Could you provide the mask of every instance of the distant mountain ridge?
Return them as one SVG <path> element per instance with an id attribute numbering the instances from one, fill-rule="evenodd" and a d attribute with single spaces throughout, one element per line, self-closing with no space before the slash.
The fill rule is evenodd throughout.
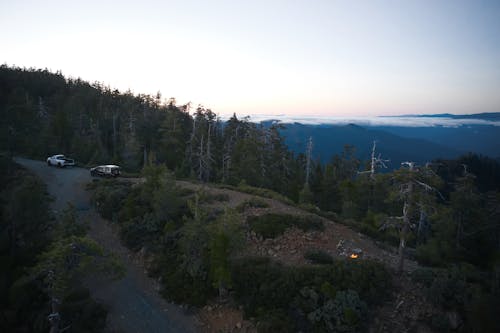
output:
<path id="1" fill-rule="evenodd" d="M 464 119 L 472 119 L 495 120 L 500 120 L 500 112 L 488 112 L 490 113 L 485 113 L 469 114 L 459 115 L 447 113 L 440 114 L 418 115 L 406 115 L 394 116 L 397 117 L 411 117 L 434 118 L 441 118 Z M 393 116 L 386 116 L 389 117 L 395 117 Z"/>
<path id="2" fill-rule="evenodd" d="M 391 160 L 390 169 L 398 168 L 401 162 L 410 160 L 415 162 L 424 163 L 436 158 L 454 158 L 466 153 L 466 151 L 451 148 L 428 140 L 415 138 L 408 138 L 396 135 L 387 131 L 359 126 L 354 124 L 340 126 L 332 125 L 326 126 L 304 125 L 296 123 L 294 124 L 287 124 L 281 132 L 285 138 L 286 145 L 296 153 L 301 153 L 305 152 L 306 142 L 310 136 L 313 140 L 313 156 L 323 162 L 328 162 L 332 155 L 341 153 L 345 145 L 351 145 L 356 147 L 356 156 L 363 160 L 369 160 L 373 141 L 377 141 L 377 152 L 381 154 L 384 158 Z"/>
<path id="3" fill-rule="evenodd" d="M 267 126 L 274 122 L 283 122 L 286 128 L 282 131 L 287 145 L 296 153 L 304 153 L 306 142 L 309 137 L 313 138 L 314 146 L 313 155 L 323 162 L 327 162 L 333 154 L 340 154 L 347 143 L 356 147 L 356 154 L 360 159 L 367 160 L 370 156 L 372 143 L 375 139 L 378 143 L 377 149 L 384 157 L 393 160 L 391 168 L 398 168 L 402 161 L 411 160 L 422 163 L 439 158 L 455 158 L 469 152 L 481 154 L 494 158 L 500 158 L 500 112 L 462 115 L 444 114 L 392 116 L 359 118 L 325 117 L 290 117 L 282 116 L 262 121 Z"/>

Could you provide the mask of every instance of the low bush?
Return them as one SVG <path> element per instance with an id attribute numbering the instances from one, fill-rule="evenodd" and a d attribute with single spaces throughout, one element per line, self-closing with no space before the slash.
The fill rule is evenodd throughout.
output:
<path id="1" fill-rule="evenodd" d="M 333 258 L 331 255 L 324 251 L 320 250 L 309 250 L 304 254 L 304 258 L 315 264 L 332 264 L 333 262 Z"/>
<path id="2" fill-rule="evenodd" d="M 239 204 L 236 208 L 237 211 L 241 213 L 245 211 L 250 208 L 268 208 L 269 204 L 264 200 L 260 198 L 256 197 L 252 197 L 252 198 L 246 200 Z"/>
<path id="3" fill-rule="evenodd" d="M 179 239 L 175 239 L 181 234 L 179 234 L 166 240 L 163 251 L 157 258 L 157 263 L 154 264 L 159 267 L 161 278 L 161 293 L 163 297 L 176 303 L 202 306 L 206 304 L 209 299 L 213 297 L 216 293 L 208 276 L 208 266 L 207 268 L 208 257 L 204 256 L 201 260 L 196 270 L 190 269 L 185 265 L 185 259 L 179 246 Z"/>
<path id="4" fill-rule="evenodd" d="M 433 269 L 427 268 L 418 268 L 412 272 L 411 277 L 414 282 L 420 283 L 424 285 L 426 287 L 430 287 L 435 277 L 435 273 Z"/>
<path id="5" fill-rule="evenodd" d="M 71 291 L 64 299 L 61 305 L 61 317 L 63 321 L 60 326 L 65 327 L 71 325 L 71 330 L 74 332 L 99 332 L 104 331 L 107 314 L 107 310 L 102 304 L 98 303 L 91 298 L 88 289 L 83 287 L 79 287 Z"/>
<path id="6" fill-rule="evenodd" d="M 268 189 L 255 187 L 245 184 L 247 183 L 241 182 L 238 186 L 234 186 L 225 184 L 221 185 L 218 185 L 218 187 L 246 193 L 254 195 L 268 198 L 276 200 L 289 205 L 296 206 L 295 202 L 283 195 L 274 191 Z"/>
<path id="7" fill-rule="evenodd" d="M 130 183 L 116 180 L 100 180 L 102 181 L 91 183 L 88 187 L 93 191 L 91 199 L 100 215 L 108 220 L 112 220 L 122 207 L 123 203 L 130 191 L 131 185 Z"/>
<path id="8" fill-rule="evenodd" d="M 312 216 L 301 216 L 285 214 L 276 214 L 268 214 L 257 216 L 250 216 L 247 220 L 251 229 L 252 230 L 264 238 L 274 238 L 284 233 L 287 228 L 295 227 L 304 231 L 319 230 L 324 230 L 324 226 L 322 221 L 320 218 Z"/>
<path id="9" fill-rule="evenodd" d="M 191 195 L 195 193 L 195 190 L 189 188 L 183 187 L 179 187 L 177 190 L 178 195 L 182 197 L 190 196 Z"/>
<path id="10" fill-rule="evenodd" d="M 267 258 L 240 258 L 232 262 L 232 278 L 235 297 L 243 306 L 247 317 L 256 317 L 258 321 L 268 322 L 272 328 L 272 323 L 284 321 L 290 323 L 294 328 L 288 331 L 341 331 L 348 332 L 361 330 L 366 316 L 366 304 L 372 305 L 382 301 L 390 287 L 390 276 L 386 269 L 381 264 L 368 261 L 335 261 L 329 265 L 300 267 L 285 266 L 271 261 Z M 286 313 L 286 321 L 282 318 Z"/>
<path id="11" fill-rule="evenodd" d="M 429 301 L 443 310 L 448 311 L 456 312 L 464 322 L 462 330 L 466 332 L 496 332 L 500 331 L 500 322 L 494 319 L 497 314 L 500 313 L 500 294 L 490 285 L 491 279 L 488 278 L 488 273 L 482 272 L 468 264 L 460 264 L 445 268 L 422 268 L 415 270 L 412 274 L 412 280 L 421 283 L 424 287 L 424 293 Z M 443 320 L 434 319 L 431 323 L 434 328 L 441 331 L 446 331 L 451 328 L 450 323 L 447 319 Z"/>
<path id="12" fill-rule="evenodd" d="M 423 265 L 433 266 L 437 267 L 441 266 L 445 266 L 453 257 L 453 249 L 449 247 L 448 243 L 438 241 L 438 240 L 433 238 L 426 243 L 421 245 L 417 247 L 416 252 L 416 258 L 419 263 Z"/>
<path id="13" fill-rule="evenodd" d="M 208 204 L 215 202 L 225 202 L 230 200 L 230 198 L 228 194 L 224 193 L 211 193 L 205 192 L 201 194 L 200 195 L 199 199 L 201 203 L 210 203 Z"/>

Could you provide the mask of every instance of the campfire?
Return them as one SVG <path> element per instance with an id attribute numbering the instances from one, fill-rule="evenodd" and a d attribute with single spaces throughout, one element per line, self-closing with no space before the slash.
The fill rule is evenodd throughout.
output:
<path id="1" fill-rule="evenodd" d="M 353 259 L 357 259 L 358 258 L 358 254 L 354 254 L 354 253 L 350 255 L 350 258 Z"/>

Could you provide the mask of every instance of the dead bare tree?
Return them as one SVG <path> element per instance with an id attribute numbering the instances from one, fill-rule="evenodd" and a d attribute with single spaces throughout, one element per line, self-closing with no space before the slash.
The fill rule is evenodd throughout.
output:
<path id="1" fill-rule="evenodd" d="M 203 180 L 204 166 L 204 151 L 203 153 L 204 147 L 204 135 L 201 136 L 201 137 L 199 149 L 198 154 L 198 180 L 202 181 Z"/>
<path id="2" fill-rule="evenodd" d="M 208 125 L 207 135 L 207 139 L 205 155 L 203 156 L 204 172 L 205 181 L 209 181 L 210 179 L 211 172 L 212 166 L 214 160 L 213 158 L 213 154 L 211 148 L 211 144 L 212 124 L 210 121 Z"/>
<path id="3" fill-rule="evenodd" d="M 375 175 L 376 169 L 381 167 L 386 168 L 388 168 L 387 167 L 386 163 L 390 162 L 390 160 L 382 159 L 380 153 L 377 157 L 376 155 L 376 142 L 374 139 L 372 148 L 371 159 L 370 170 L 368 171 L 359 172 L 359 174 L 370 173 L 370 178 L 371 180 L 375 180 Z"/>
<path id="4" fill-rule="evenodd" d="M 313 142 L 312 137 L 309 137 L 307 146 L 306 155 L 306 175 L 305 184 L 308 185 L 309 185 L 309 181 L 311 169 L 311 160 L 312 156 Z"/>

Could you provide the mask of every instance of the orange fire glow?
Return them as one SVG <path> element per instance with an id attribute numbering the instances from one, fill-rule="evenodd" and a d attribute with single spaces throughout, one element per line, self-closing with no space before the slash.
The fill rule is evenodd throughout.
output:
<path id="1" fill-rule="evenodd" d="M 355 259 L 359 257 L 358 256 L 357 254 L 351 254 L 350 257 L 351 259 Z"/>

